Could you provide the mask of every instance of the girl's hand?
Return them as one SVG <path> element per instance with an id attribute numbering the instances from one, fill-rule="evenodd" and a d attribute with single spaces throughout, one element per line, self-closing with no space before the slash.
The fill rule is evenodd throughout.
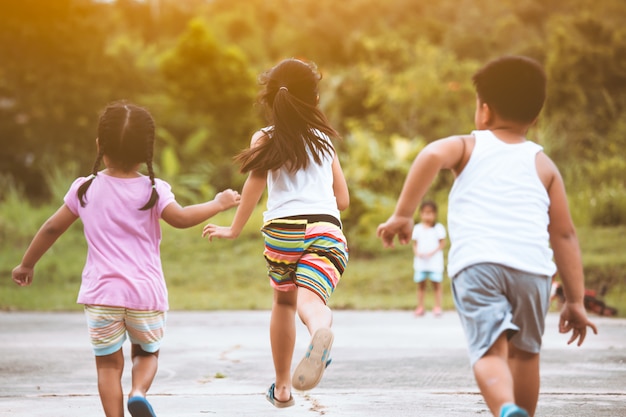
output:
<path id="1" fill-rule="evenodd" d="M 238 192 L 230 189 L 225 190 L 215 195 L 214 201 L 222 207 L 222 210 L 226 210 L 232 207 L 239 205 L 241 197 Z"/>
<path id="2" fill-rule="evenodd" d="M 25 267 L 20 264 L 12 270 L 12 278 L 15 283 L 20 286 L 27 286 L 31 285 L 34 273 L 34 269 L 32 268 Z"/>
<path id="3" fill-rule="evenodd" d="M 570 303 L 566 302 L 561 312 L 559 326 L 559 333 L 567 333 L 572 330 L 572 335 L 568 342 L 569 345 L 578 339 L 577 345 L 580 346 L 584 341 L 586 335 L 587 327 L 589 327 L 593 330 L 594 334 L 597 334 L 597 328 L 587 317 L 583 303 Z"/>
<path id="4" fill-rule="evenodd" d="M 207 237 L 210 242 L 213 238 L 217 238 L 234 239 L 237 237 L 233 232 L 231 227 L 225 227 L 219 226 L 212 224 L 207 224 L 203 229 L 202 237 Z"/>

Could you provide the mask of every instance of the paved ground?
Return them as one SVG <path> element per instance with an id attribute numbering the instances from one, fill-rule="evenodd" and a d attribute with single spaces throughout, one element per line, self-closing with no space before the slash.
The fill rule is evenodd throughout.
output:
<path id="1" fill-rule="evenodd" d="M 264 398 L 264 392 L 272 381 L 272 369 L 268 337 L 269 312 L 170 312 L 168 322 L 168 331 L 161 354 L 160 369 L 149 397 L 159 417 L 226 416 L 327 416 L 331 417 L 416 416 L 425 417 L 490 416 L 475 386 L 466 357 L 464 341 L 456 313 L 448 312 L 438 319 L 430 315 L 415 320 L 409 312 L 365 312 L 339 311 L 335 313 L 333 362 L 319 386 L 307 394 L 293 392 L 297 406 L 282 410 L 274 409 Z M 95 368 L 82 313 L 0 313 L 0 417 L 68 417 L 103 416 L 97 393 Z M 557 315 L 549 315 L 542 357 L 542 389 L 537 416 L 626 417 L 626 319 L 594 318 L 600 330 L 599 336 L 590 336 L 583 347 L 566 346 L 566 336 L 557 333 Z M 296 350 L 297 359 L 303 352 L 309 339 L 304 327 L 299 326 Z M 124 378 L 125 389 L 130 385 L 127 372 Z"/>

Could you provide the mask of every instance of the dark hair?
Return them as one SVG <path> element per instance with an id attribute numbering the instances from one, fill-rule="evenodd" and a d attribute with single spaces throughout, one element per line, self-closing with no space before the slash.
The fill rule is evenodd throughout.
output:
<path id="1" fill-rule="evenodd" d="M 332 143 L 320 137 L 318 131 L 336 139 L 340 136 L 330 125 L 325 115 L 317 108 L 318 98 L 318 83 L 321 78 L 314 64 L 295 59 L 286 59 L 260 76 L 259 81 L 264 87 L 259 96 L 259 102 L 266 107 L 269 122 L 273 124 L 272 128 L 265 131 L 266 135 L 260 139 L 258 145 L 245 150 L 234 158 L 241 163 L 241 172 L 246 172 L 256 170 L 265 171 L 277 169 L 286 164 L 294 171 L 306 167 L 310 161 L 306 150 L 310 150 L 316 163 L 320 164 L 324 153 L 331 155 L 333 151 Z"/>
<path id="2" fill-rule="evenodd" d="M 420 205 L 419 209 L 421 212 L 424 208 L 428 207 L 431 208 L 436 214 L 438 211 L 438 207 L 436 203 L 434 201 L 430 200 L 424 200 Z"/>
<path id="3" fill-rule="evenodd" d="M 506 120 L 524 123 L 530 123 L 536 119 L 544 104 L 546 92 L 546 75 L 541 65 L 536 61 L 530 58 L 521 56 L 506 56 L 491 61 L 474 74 L 472 78 L 479 100 L 484 103 L 488 104 L 497 115 Z"/>
<path id="4" fill-rule="evenodd" d="M 103 156 L 107 157 L 125 171 L 130 171 L 136 164 L 145 162 L 147 166 L 152 188 L 150 199 L 140 210 L 148 210 L 155 205 L 159 197 L 155 187 L 155 179 L 152 164 L 155 135 L 155 124 L 153 118 L 146 109 L 124 101 L 118 101 L 110 104 L 106 107 L 100 117 L 97 131 L 98 137 L 99 151 L 93 166 L 91 177 L 79 187 L 77 193 L 81 206 L 85 206 L 85 194 L 98 172 Z"/>

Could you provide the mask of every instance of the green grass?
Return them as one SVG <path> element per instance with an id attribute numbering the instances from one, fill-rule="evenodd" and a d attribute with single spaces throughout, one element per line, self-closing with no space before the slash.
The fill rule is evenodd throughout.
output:
<path id="1" fill-rule="evenodd" d="M 262 256 L 261 211 L 259 207 L 239 239 L 232 241 L 219 241 L 209 242 L 201 237 L 202 226 L 180 231 L 163 224 L 162 260 L 169 291 L 171 308 L 175 310 L 217 310 L 270 309 L 272 301 L 272 291 L 265 273 L 265 264 Z M 0 206 L 0 274 L 5 278 L 0 281 L 0 310 L 78 311 L 83 308 L 75 303 L 86 254 L 86 246 L 79 221 L 63 235 L 37 265 L 34 282 L 30 287 L 19 288 L 10 279 L 11 269 L 17 264 L 37 228 L 55 210 L 52 206 L 34 208 L 9 197 Z M 368 257 L 351 257 L 346 272 L 330 302 L 331 307 L 337 309 L 413 309 L 415 304 L 415 286 L 412 281 L 412 256 L 409 246 L 385 249 L 377 242 L 373 231 L 367 242 L 350 242 L 353 246 L 360 243 L 370 248 L 380 246 L 379 252 L 367 251 Z M 584 228 L 579 230 L 588 287 L 599 290 L 605 285 L 608 289 L 605 299 L 607 304 L 619 308 L 621 316 L 626 316 L 626 260 L 622 254 L 626 244 L 626 226 L 612 228 Z M 444 284 L 444 308 L 453 309 L 448 278 Z M 218 224 L 230 224 L 233 212 L 219 214 L 212 221 Z M 432 292 L 427 297 L 427 307 L 432 306 Z"/>

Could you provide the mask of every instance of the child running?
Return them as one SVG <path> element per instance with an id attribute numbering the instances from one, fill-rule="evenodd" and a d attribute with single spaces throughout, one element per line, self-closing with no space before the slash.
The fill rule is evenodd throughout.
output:
<path id="1" fill-rule="evenodd" d="M 265 398 L 276 407 L 282 408 L 294 405 L 291 389 L 310 390 L 318 384 L 328 363 L 333 334 L 331 330 L 332 314 L 327 302 L 345 269 L 348 258 L 347 243 L 341 228 L 340 211 L 348 208 L 349 196 L 347 185 L 336 152 L 330 140 L 339 136 L 318 108 L 318 83 L 321 78 L 313 64 L 294 59 L 286 59 L 260 77 L 260 81 L 265 87 L 260 95 L 260 102 L 267 108 L 271 126 L 258 131 L 252 136 L 250 148 L 240 153 L 235 159 L 241 163 L 241 171 L 249 174 L 242 190 L 241 201 L 230 227 L 222 227 L 211 224 L 206 225 L 203 233 L 204 237 L 234 239 L 239 235 L 261 197 L 267 184 L 268 198 L 262 231 L 265 241 L 264 254 L 274 295 L 270 327 L 270 339 L 275 370 L 275 383 L 270 386 Z M 296 367 L 292 379 L 290 372 L 296 337 L 295 317 L 296 311 L 312 336 L 306 355 Z"/>
<path id="2" fill-rule="evenodd" d="M 584 281 L 579 244 L 569 211 L 564 185 L 559 171 L 540 146 L 526 139 L 527 130 L 535 123 L 545 100 L 546 79 L 543 68 L 535 61 L 525 57 L 507 56 L 488 63 L 473 76 L 477 96 L 475 118 L 476 130 L 470 135 L 454 136 L 432 142 L 417 156 L 409 172 L 394 213 L 377 231 L 385 247 L 392 247 L 396 234 L 404 245 L 410 240 L 415 208 L 440 170 L 450 169 L 456 178 L 449 196 L 448 222 L 451 244 L 447 271 L 452 280 L 453 297 L 467 338 L 471 365 L 479 388 L 492 415 L 502 417 L 534 416 L 539 394 L 539 355 L 550 298 L 551 278 L 555 272 L 553 257 L 563 282 L 566 300 L 560 316 L 559 330 L 563 333 L 573 332 L 568 342 L 583 343 L 588 326 L 597 334 L 596 326 L 588 320 L 583 303 Z"/>
<path id="3" fill-rule="evenodd" d="M 176 201 L 169 184 L 155 177 L 152 165 L 155 128 L 153 119 L 147 110 L 127 102 L 115 102 L 106 107 L 99 120 L 96 143 L 98 153 L 90 176 L 76 179 L 65 196 L 63 205 L 47 220 L 34 237 L 21 262 L 12 272 L 13 279 L 20 287 L 32 284 L 35 264 L 76 219 L 81 218 L 88 247 L 88 252 L 77 302 L 83 304 L 95 357 L 100 397 L 106 417 L 124 417 L 124 398 L 121 381 L 124 364 L 122 346 L 128 335 L 131 342 L 132 382 L 127 407 L 133 417 L 155 417 L 155 413 L 145 397 L 157 372 L 159 350 L 164 333 L 168 298 L 160 257 L 161 230 L 159 221 L 160 217 L 175 228 L 186 228 L 199 224 L 218 213 L 238 204 L 240 195 L 231 189 L 218 193 L 213 201 L 182 208 Z M 143 163 L 147 165 L 149 177 L 136 172 Z M 106 168 L 98 172 L 102 161 Z"/>
<path id="4" fill-rule="evenodd" d="M 444 267 L 444 261 L 443 250 L 445 246 L 446 231 L 443 225 L 437 222 L 437 205 L 434 201 L 426 200 L 421 203 L 419 211 L 420 215 L 420 222 L 414 226 L 412 234 L 414 261 L 414 281 L 417 285 L 417 307 L 413 314 L 417 317 L 425 315 L 424 302 L 427 280 L 431 282 L 434 288 L 435 296 L 433 311 L 434 316 L 442 316 L 442 286 Z"/>

